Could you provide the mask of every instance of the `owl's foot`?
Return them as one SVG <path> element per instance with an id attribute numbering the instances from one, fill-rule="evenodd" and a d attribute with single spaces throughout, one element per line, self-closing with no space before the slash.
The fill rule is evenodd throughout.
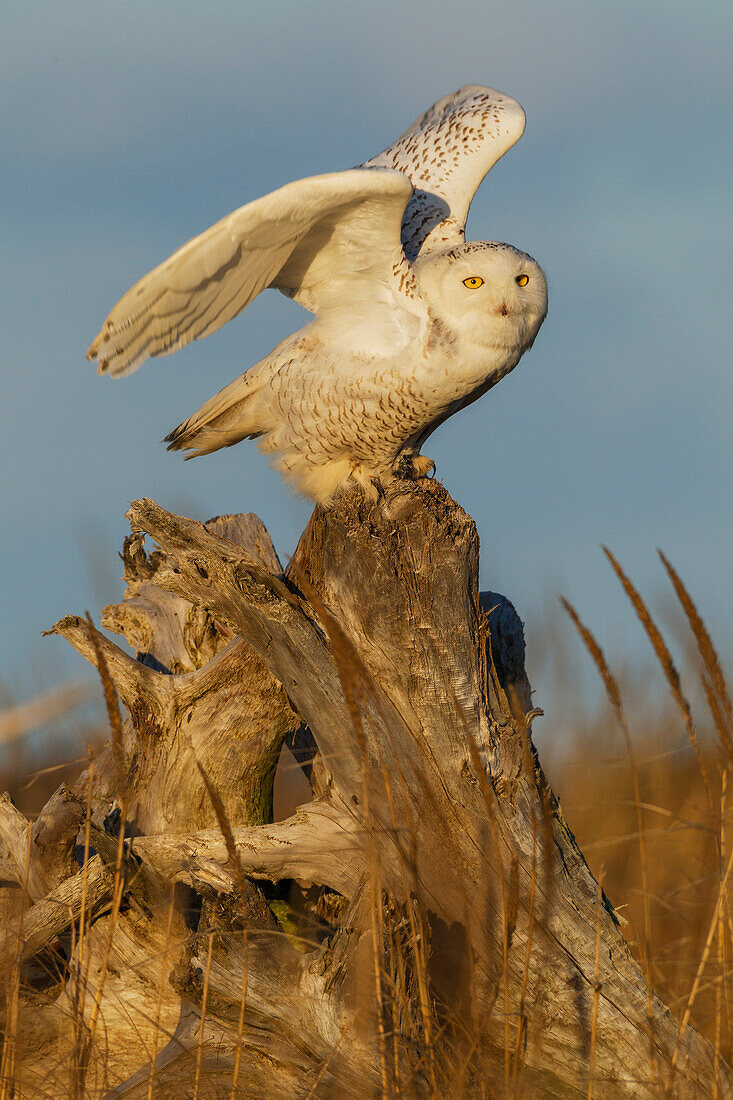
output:
<path id="1" fill-rule="evenodd" d="M 393 466 L 394 477 L 415 480 L 433 476 L 436 468 L 434 461 L 420 454 L 402 453 Z"/>

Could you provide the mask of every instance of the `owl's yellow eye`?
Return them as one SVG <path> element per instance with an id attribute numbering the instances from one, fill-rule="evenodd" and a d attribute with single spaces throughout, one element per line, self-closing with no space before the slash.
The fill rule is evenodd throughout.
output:
<path id="1" fill-rule="evenodd" d="M 527 285 L 529 281 L 529 276 L 526 274 L 522 274 L 515 278 L 516 283 L 521 287 L 523 287 Z"/>
<path id="2" fill-rule="evenodd" d="M 463 280 L 463 285 L 469 289 L 477 289 L 483 285 L 484 280 L 480 277 L 474 276 L 475 277 L 470 277 Z"/>

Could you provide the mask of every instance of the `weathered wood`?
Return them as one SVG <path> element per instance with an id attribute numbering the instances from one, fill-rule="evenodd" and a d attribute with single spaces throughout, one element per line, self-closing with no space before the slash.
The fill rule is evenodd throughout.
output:
<path id="1" fill-rule="evenodd" d="M 36 902 L 23 917 L 19 932 L 8 929 L 0 943 L 0 971 L 18 956 L 23 962 L 39 953 L 42 949 L 67 930 L 79 919 L 83 904 L 88 915 L 97 916 L 104 906 L 111 902 L 113 877 L 101 859 L 97 855 L 89 861 L 86 872 L 82 871 L 62 882 L 41 901 Z"/>
<path id="2" fill-rule="evenodd" d="M 486 1095 L 486 1079 L 545 1097 L 587 1095 L 591 1040 L 594 1047 L 594 1097 L 654 1097 L 670 1071 L 680 1025 L 654 996 L 650 1022 L 645 980 L 555 804 L 537 759 L 529 730 L 535 710 L 525 670 L 522 623 L 505 597 L 478 591 L 478 540 L 474 523 L 436 482 L 393 483 L 375 507 L 358 492 L 344 493 L 330 510 L 316 509 L 284 574 L 262 525 L 253 517 L 222 517 L 205 525 L 173 515 L 147 499 L 133 503 L 129 514 L 134 534 L 124 550 L 126 599 L 105 610 L 104 625 L 124 633 L 139 655 L 135 661 L 106 639 L 102 643 L 110 674 L 129 715 L 123 731 L 125 801 L 108 752 L 94 764 L 92 836 L 109 870 L 118 842 L 100 828 L 113 806 L 126 811 L 126 893 L 140 904 L 97 920 L 87 935 L 90 992 L 96 988 L 116 1050 L 103 1087 L 112 1095 L 146 1096 L 150 1071 L 139 1051 L 149 1048 L 160 972 L 152 979 L 149 960 L 165 950 L 171 977 L 165 988 L 167 1038 L 157 1045 L 155 1076 L 164 1095 L 185 1096 L 197 1060 L 212 1092 L 229 1093 L 241 1027 L 240 1095 L 263 1096 Z M 704 1040 L 689 1027 L 682 1038 L 672 1095 L 732 1095 L 731 1075 Z M 317 799 L 283 822 L 272 823 L 272 774 L 285 737 L 309 776 Z M 0 804 L 1 854 L 19 882 L 28 826 Z M 69 857 L 68 824 L 46 834 L 47 869 L 32 867 L 37 891 Z M 165 929 L 165 893 L 171 883 L 185 884 L 199 901 Z M 89 624 L 69 616 L 53 628 L 95 662 Z M 85 1096 L 101 1096 L 103 1063 L 94 1045 L 84 1077 Z M 88 772 L 71 794 L 84 803 Z M 142 535 L 155 539 L 159 549 L 146 555 Z M 196 764 L 202 764 L 215 793 L 212 800 Z M 246 973 L 247 995 L 241 1023 L 238 1015 Z M 105 949 L 115 973 L 104 979 Z M 81 955 L 70 962 L 71 972 L 83 971 Z M 129 1029 L 134 1015 L 143 1048 Z"/>
<path id="3" fill-rule="evenodd" d="M 21 885 L 33 901 L 42 898 L 53 888 L 75 870 L 73 858 L 73 847 L 83 812 L 83 806 L 66 784 L 62 784 L 45 806 L 34 823 L 30 823 L 15 807 L 7 794 L 0 794 L 0 850 L 5 874 L 9 880 Z"/>
<path id="4" fill-rule="evenodd" d="M 131 646 L 138 651 L 138 660 L 159 670 L 171 673 L 190 672 L 201 668 L 233 637 L 201 607 L 162 589 L 155 582 L 156 569 L 163 559 L 159 553 L 147 558 L 140 537 L 130 536 L 125 542 L 122 556 L 126 586 L 123 602 L 105 607 L 102 616 L 102 624 L 105 629 L 124 635 Z M 282 568 L 267 530 L 256 515 L 249 513 L 244 515 L 215 517 L 205 524 L 208 530 L 246 549 L 271 572 L 279 574 Z"/>
<path id="5" fill-rule="evenodd" d="M 217 820 L 196 765 L 201 763 L 220 792 L 228 815 L 233 822 L 260 823 L 270 820 L 272 805 L 272 786 L 279 753 L 286 734 L 301 725 L 284 692 L 245 643 L 235 638 L 200 670 L 182 674 L 165 674 L 130 658 L 105 638 L 101 642 L 110 674 L 130 717 L 125 729 L 124 750 L 127 774 L 134 777 L 136 828 L 146 833 L 185 831 L 200 825 L 213 825 Z M 87 620 L 68 616 L 53 627 L 52 632 L 65 637 L 87 660 L 97 665 Z"/>
<path id="6" fill-rule="evenodd" d="M 234 828 L 232 832 L 242 873 L 252 878 L 274 881 L 290 879 L 305 887 L 315 884 L 327 886 L 349 898 L 358 890 L 365 869 L 363 833 L 345 807 L 340 810 L 332 804 L 315 802 L 300 809 L 293 817 L 264 828 Z M 204 886 L 228 893 L 236 887 L 235 875 L 227 867 L 230 858 L 220 831 L 210 830 L 189 834 L 164 834 L 136 839 L 133 850 L 158 876 L 169 881 L 184 881 L 197 888 Z"/>
<path id="7" fill-rule="evenodd" d="M 106 608 L 101 619 L 106 627 L 125 634 L 129 643 L 141 650 L 134 661 L 103 636 L 100 641 L 114 684 L 130 715 L 124 738 L 127 767 L 134 778 L 136 829 L 146 833 L 187 831 L 216 823 L 216 817 L 196 764 L 201 764 L 220 793 L 229 819 L 235 824 L 261 823 L 271 820 L 273 779 L 284 736 L 300 727 L 301 719 L 294 713 L 284 691 L 250 647 L 201 606 L 161 589 L 157 575 L 165 569 L 165 556 L 159 552 L 147 557 L 138 537 L 126 540 L 123 558 L 127 588 L 124 602 Z M 223 545 L 244 546 L 265 569 L 281 569 L 267 531 L 255 516 L 218 517 L 207 524 Z M 64 636 L 89 662 L 97 663 L 87 621 L 68 615 L 50 631 Z M 84 776 L 75 789 L 83 791 Z"/>
<path id="8" fill-rule="evenodd" d="M 0 844 L 2 844 L 3 862 L 8 878 L 18 883 L 25 883 L 28 876 L 26 870 L 30 862 L 28 838 L 29 823 L 16 807 L 8 794 L 0 794 Z M 32 897 L 34 892 L 30 880 L 27 886 Z M 42 892 L 43 888 L 40 882 L 36 889 Z"/>

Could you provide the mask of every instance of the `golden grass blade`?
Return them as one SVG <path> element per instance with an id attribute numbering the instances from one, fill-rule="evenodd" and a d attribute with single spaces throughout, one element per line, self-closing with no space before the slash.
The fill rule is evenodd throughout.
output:
<path id="1" fill-rule="evenodd" d="M 348 1021 L 342 1028 L 338 1038 L 328 1056 L 321 1066 L 317 1075 L 310 1088 L 305 1100 L 314 1100 L 318 1086 L 323 1078 L 340 1046 L 342 1041 L 348 1032 L 352 1025 L 353 1019 Z"/>
<path id="2" fill-rule="evenodd" d="M 124 760 L 121 716 L 117 696 L 100 641 L 100 636 L 88 611 L 86 616 L 90 629 L 90 635 L 96 657 L 98 672 L 102 681 L 110 728 L 113 755 L 117 772 L 120 792 L 120 819 L 114 873 L 111 910 L 108 918 L 108 926 L 101 970 L 89 1021 L 82 1062 L 85 1068 L 92 1050 L 99 1018 L 108 971 L 114 933 L 124 893 L 124 865 L 125 827 L 127 816 L 127 772 Z M 88 979 L 85 975 L 84 988 Z"/>
<path id="3" fill-rule="evenodd" d="M 119 914 L 124 888 L 124 875 L 122 871 L 122 860 L 124 841 L 124 835 L 122 827 L 120 830 L 113 888 L 112 908 L 108 918 L 108 929 L 99 980 L 89 1021 L 86 1048 L 87 1054 L 91 1052 L 97 1028 L 106 981 L 108 975 L 109 963 L 115 926 Z"/>
<path id="4" fill-rule="evenodd" d="M 114 759 L 120 785 L 120 790 L 124 797 L 127 777 L 124 756 L 122 733 L 122 722 L 117 694 L 108 667 L 98 631 L 88 610 L 86 618 L 90 628 L 90 637 L 95 654 L 98 672 L 102 682 L 110 729 Z"/>
<path id="5" fill-rule="evenodd" d="M 673 1084 L 682 1039 L 689 1023 L 696 998 L 700 988 L 702 975 L 708 960 L 713 941 L 718 925 L 718 919 L 726 894 L 727 883 L 733 864 L 733 851 L 727 865 L 720 887 L 714 911 L 710 923 L 708 933 L 692 987 L 689 994 L 677 1038 L 671 1061 L 670 1072 L 665 1085 L 665 1095 L 669 1095 Z"/>
<path id="6" fill-rule="evenodd" d="M 193 1100 L 198 1100 L 201 1080 L 201 1073 L 203 1058 L 203 1050 L 205 1030 L 205 1023 L 207 1007 L 214 936 L 214 931 L 208 933 L 208 947 L 204 978 L 200 1024 L 199 1040 L 197 1050 L 193 1096 Z"/>
<path id="7" fill-rule="evenodd" d="M 74 976 L 74 985 L 72 991 L 72 1017 L 73 1039 L 72 1066 L 72 1091 L 75 1096 L 82 1096 L 84 1083 L 86 1041 L 84 1015 L 91 950 L 86 922 L 87 916 L 86 907 L 88 883 L 88 868 L 91 844 L 92 796 L 95 766 L 94 753 L 89 749 L 89 766 L 87 776 L 87 791 L 85 815 L 83 861 L 83 886 L 81 910 L 79 920 L 79 933 L 77 951 L 78 961 Z"/>
<path id="8" fill-rule="evenodd" d="M 396 959 L 399 949 L 395 942 L 395 930 L 393 921 L 389 921 L 386 928 L 388 968 L 384 978 L 385 985 L 388 987 L 389 1005 L 391 1015 L 392 1081 L 393 1094 L 399 1098 L 402 1094 L 399 1051 L 399 1022 L 397 1002 L 401 991 L 394 977 L 396 969 Z"/>
<path id="9" fill-rule="evenodd" d="M 703 673 L 701 677 L 701 681 L 708 706 L 717 732 L 723 747 L 728 754 L 729 764 L 733 763 L 733 727 L 725 712 L 724 705 L 715 690 L 708 676 Z"/>
<path id="10" fill-rule="evenodd" d="M 594 990 L 589 1058 L 589 1076 L 587 1098 L 592 1100 L 597 1023 L 599 999 L 601 989 L 599 969 L 600 971 L 600 964 L 601 918 L 603 895 L 602 885 L 604 874 L 603 865 L 599 871 L 597 897 L 596 938 L 594 972 Z"/>
<path id="11" fill-rule="evenodd" d="M 710 812 L 714 813 L 713 801 L 707 771 L 704 764 L 689 703 L 683 693 L 679 675 L 669 650 L 644 601 L 610 550 L 604 546 L 603 551 L 609 561 L 645 630 L 657 658 L 662 668 L 672 696 L 682 715 L 689 740 L 695 752 L 704 786 Z"/>
<path id="12" fill-rule="evenodd" d="M 715 992 L 715 1025 L 714 1029 L 713 1094 L 714 1100 L 718 1100 L 720 1093 L 718 1079 L 718 1075 L 721 1058 L 722 994 L 722 982 L 718 980 Z M 717 936 L 717 964 L 720 977 L 725 973 L 725 934 L 723 914 L 723 906 L 718 917 Z"/>
<path id="13" fill-rule="evenodd" d="M 600 675 L 609 700 L 620 722 L 625 733 L 628 733 L 618 684 L 606 661 L 603 651 L 591 631 L 584 625 L 575 609 L 568 600 L 561 596 L 559 601 L 569 616 L 593 660 Z"/>
<path id="14" fill-rule="evenodd" d="M 28 781 L 19 789 L 24 793 L 28 791 L 43 777 L 55 772 L 69 769 L 75 765 L 83 762 L 87 757 L 79 757 L 61 763 L 41 768 L 29 773 L 24 773 L 29 776 Z"/>
<path id="15" fill-rule="evenodd" d="M 417 846 L 406 788 L 404 773 L 393 741 L 389 732 L 389 723 L 378 705 L 393 750 L 404 815 L 404 826 L 398 821 L 389 773 L 379 750 L 379 762 L 389 809 L 393 840 L 398 854 L 405 896 L 408 900 L 406 906 L 410 931 L 410 943 L 413 959 L 412 969 L 417 980 L 419 1007 L 425 1047 L 423 1058 L 427 1059 L 428 1073 L 431 1088 L 435 1094 L 437 1089 L 434 1039 L 429 990 L 430 982 L 428 971 L 429 940 L 417 863 Z M 396 951 L 396 960 L 403 973 L 405 961 L 401 951 Z M 409 859 L 406 853 L 404 844 L 400 842 L 401 835 L 406 835 L 409 845 Z M 398 1066 L 393 1087 L 400 1088 Z M 403 1010 L 410 1011 L 409 1002 L 404 998 Z M 407 983 L 403 974 L 402 989 L 406 989 Z M 409 1059 L 412 1053 L 408 1044 L 407 1051 Z M 370 830 L 370 843 L 373 836 Z"/>
<path id="16" fill-rule="evenodd" d="M 642 806 L 639 771 L 618 683 L 609 667 L 602 649 L 593 634 L 580 619 L 574 607 L 561 596 L 561 602 L 595 663 L 624 738 L 633 786 L 638 838 L 642 886 L 644 921 L 644 961 L 647 991 L 647 1016 L 649 1024 L 649 1051 L 650 1073 L 654 1067 L 654 1045 L 652 1027 L 653 1011 L 652 928 L 648 876 L 648 867 L 646 835 Z"/>
<path id="17" fill-rule="evenodd" d="M 516 1057 L 510 1060 L 509 1025 L 509 955 L 512 942 L 518 903 L 517 861 L 512 860 L 509 883 L 505 881 L 504 864 L 496 816 L 495 793 L 487 775 L 468 721 L 457 695 L 453 691 L 453 702 L 465 733 L 468 751 L 484 802 L 496 853 L 502 918 L 502 985 L 504 996 L 504 1090 L 507 1095 L 511 1076 L 515 1074 Z M 529 727 L 514 692 L 510 691 L 509 697 L 504 693 L 503 697 L 508 713 L 512 715 L 516 729 L 522 739 L 523 761 L 528 777 L 533 780 L 540 810 L 543 834 L 544 876 L 545 905 L 542 918 L 533 920 L 545 929 L 552 902 L 555 881 L 553 872 L 554 860 L 553 816 L 548 787 L 543 775 L 536 774 Z M 469 1053 L 463 1061 L 466 1069 L 473 1049 L 479 1045 L 480 1037 L 498 998 L 499 986 L 482 1020 L 477 1022 L 477 1033 Z M 532 904 L 533 908 L 536 873 L 533 865 Z M 528 944 L 526 957 L 528 961 L 531 944 Z M 519 1029 L 523 1025 L 520 1012 Z M 490 637 L 485 640 L 490 648 Z M 488 619 L 484 622 L 488 631 Z M 536 828 L 532 833 L 536 840 Z"/>
<path id="18" fill-rule="evenodd" d="M 229 861 L 235 881 L 241 897 L 243 897 L 245 888 L 244 877 L 232 829 L 223 803 L 219 794 L 202 765 L 197 760 L 197 765 L 216 815 L 218 824 L 224 840 Z"/>
<path id="19" fill-rule="evenodd" d="M 377 1030 L 380 1060 L 381 1089 L 383 1100 L 387 1100 L 389 1093 L 387 1065 L 387 1042 L 384 1018 L 384 996 L 382 984 L 383 964 L 383 907 L 379 851 L 373 833 L 373 818 L 369 761 L 361 711 L 364 701 L 364 684 L 371 679 L 353 644 L 337 620 L 326 606 L 302 570 L 294 568 L 298 584 L 320 618 L 328 638 L 330 650 L 334 658 L 360 752 L 362 767 L 362 792 L 364 823 L 366 828 L 369 871 L 369 888 L 372 948 L 376 1001 Z"/>
<path id="20" fill-rule="evenodd" d="M 0 1100 L 12 1100 L 16 1095 L 16 1086 L 20 1083 L 14 1080 L 15 1061 L 17 1053 L 20 1016 L 20 995 L 22 952 L 22 921 L 29 898 L 28 889 L 28 880 L 30 871 L 32 832 L 30 822 L 27 828 L 27 842 L 23 889 L 23 902 L 19 911 L 17 934 L 17 947 L 6 989 L 6 1007 L 2 1054 L 0 1061 Z"/>
<path id="21" fill-rule="evenodd" d="M 220 830 L 224 839 L 229 861 L 242 904 L 243 970 L 242 988 L 237 1030 L 237 1038 L 230 1100 L 235 1100 L 241 1060 L 248 971 L 247 961 L 248 957 L 248 931 L 246 925 L 247 914 L 245 904 L 245 880 L 231 824 L 220 796 L 202 765 L 197 760 L 197 765 L 216 815 Z M 203 1035 L 203 1016 L 202 1018 L 202 1037 Z"/>
<path id="22" fill-rule="evenodd" d="M 726 1034 L 731 1035 L 731 1011 L 728 982 L 725 978 L 728 965 L 728 938 L 733 946 L 733 923 L 731 919 L 729 899 L 726 895 L 721 908 L 721 919 L 723 930 L 723 936 L 720 966 L 719 983 L 724 999 L 726 1030 Z M 729 769 L 721 769 L 721 810 L 720 833 L 720 848 L 721 864 L 725 863 L 727 852 L 727 809 Z"/>
<path id="23" fill-rule="evenodd" d="M 526 996 L 535 920 L 534 904 L 536 881 L 537 831 L 536 819 L 532 820 L 532 862 L 529 899 L 527 904 L 528 916 L 528 927 L 519 1006 L 517 1029 L 515 1040 L 514 1058 L 512 1074 L 513 1093 L 516 1095 L 522 1048 L 526 1033 L 527 1024 L 526 1017 Z"/>
<path id="24" fill-rule="evenodd" d="M 158 1053 L 158 1035 L 160 1028 L 160 1017 L 162 1008 L 163 992 L 165 982 L 174 911 L 175 911 L 175 885 L 171 883 L 171 889 L 161 967 L 161 971 L 155 1009 L 153 1043 L 150 1060 L 150 1074 L 148 1083 L 147 1100 L 153 1100 L 153 1095 L 156 1065 L 155 1065 Z"/>
<path id="25" fill-rule="evenodd" d="M 733 705 L 716 651 L 708 631 L 688 591 L 679 576 L 662 551 L 658 550 L 659 556 L 671 581 L 678 599 L 684 611 L 697 644 L 698 650 L 709 677 L 709 683 L 719 704 L 719 715 L 725 719 L 723 728 L 718 727 L 721 738 L 729 752 L 733 752 Z M 715 711 L 712 716 L 716 719 Z"/>
<path id="26" fill-rule="evenodd" d="M 435 1069 L 435 1048 L 430 1008 L 427 940 L 422 910 L 422 903 L 419 878 L 417 871 L 416 843 L 404 785 L 404 775 L 398 763 L 397 772 L 400 783 L 406 820 L 405 824 L 411 850 L 409 865 L 402 844 L 396 845 L 400 858 L 400 867 L 407 900 L 406 907 L 410 932 L 410 942 L 413 958 L 413 970 L 417 981 L 419 1006 L 425 1046 L 430 1084 L 434 1093 L 437 1088 Z M 380 756 L 380 760 L 390 814 L 390 820 L 396 841 L 400 831 L 388 772 Z M 400 1093 L 398 1046 L 398 1030 L 393 1020 L 393 1040 L 395 1073 L 393 1087 Z M 404 965 L 401 948 L 394 945 L 394 938 L 390 929 L 389 943 L 391 951 L 394 947 L 394 959 L 402 969 Z M 391 1002 L 393 1017 L 398 1009 L 393 995 Z M 407 983 L 403 980 L 400 988 L 406 988 Z M 403 1007 L 409 1011 L 407 1000 Z M 394 972 L 391 962 L 390 975 Z M 413 873 L 410 882 L 410 869 Z M 417 920 L 415 913 L 417 907 Z"/>
<path id="27" fill-rule="evenodd" d="M 509 978 L 509 959 L 516 923 L 518 907 L 518 858 L 512 855 L 507 893 L 507 907 L 503 940 L 504 998 L 504 1066 L 505 1088 L 508 1093 L 512 1067 L 510 1056 L 510 1001 Z"/>
<path id="28" fill-rule="evenodd" d="M 235 1100 L 241 1059 L 247 988 L 248 972 L 248 931 L 246 927 L 242 928 L 243 947 L 243 969 L 242 988 L 237 1030 L 237 1037 L 230 1100 Z"/>

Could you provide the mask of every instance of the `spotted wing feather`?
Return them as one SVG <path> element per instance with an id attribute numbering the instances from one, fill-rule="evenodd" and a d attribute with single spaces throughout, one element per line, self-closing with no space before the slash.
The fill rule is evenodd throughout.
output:
<path id="1" fill-rule="evenodd" d="M 419 253 L 462 244 L 469 207 L 475 193 L 488 171 L 521 137 L 525 126 L 525 112 L 515 100 L 489 87 L 466 86 L 456 92 L 442 98 L 420 117 L 385 151 L 365 163 L 365 167 L 389 167 L 404 173 L 412 182 L 415 191 L 406 208 L 402 225 L 402 242 L 408 259 L 413 260 Z"/>

